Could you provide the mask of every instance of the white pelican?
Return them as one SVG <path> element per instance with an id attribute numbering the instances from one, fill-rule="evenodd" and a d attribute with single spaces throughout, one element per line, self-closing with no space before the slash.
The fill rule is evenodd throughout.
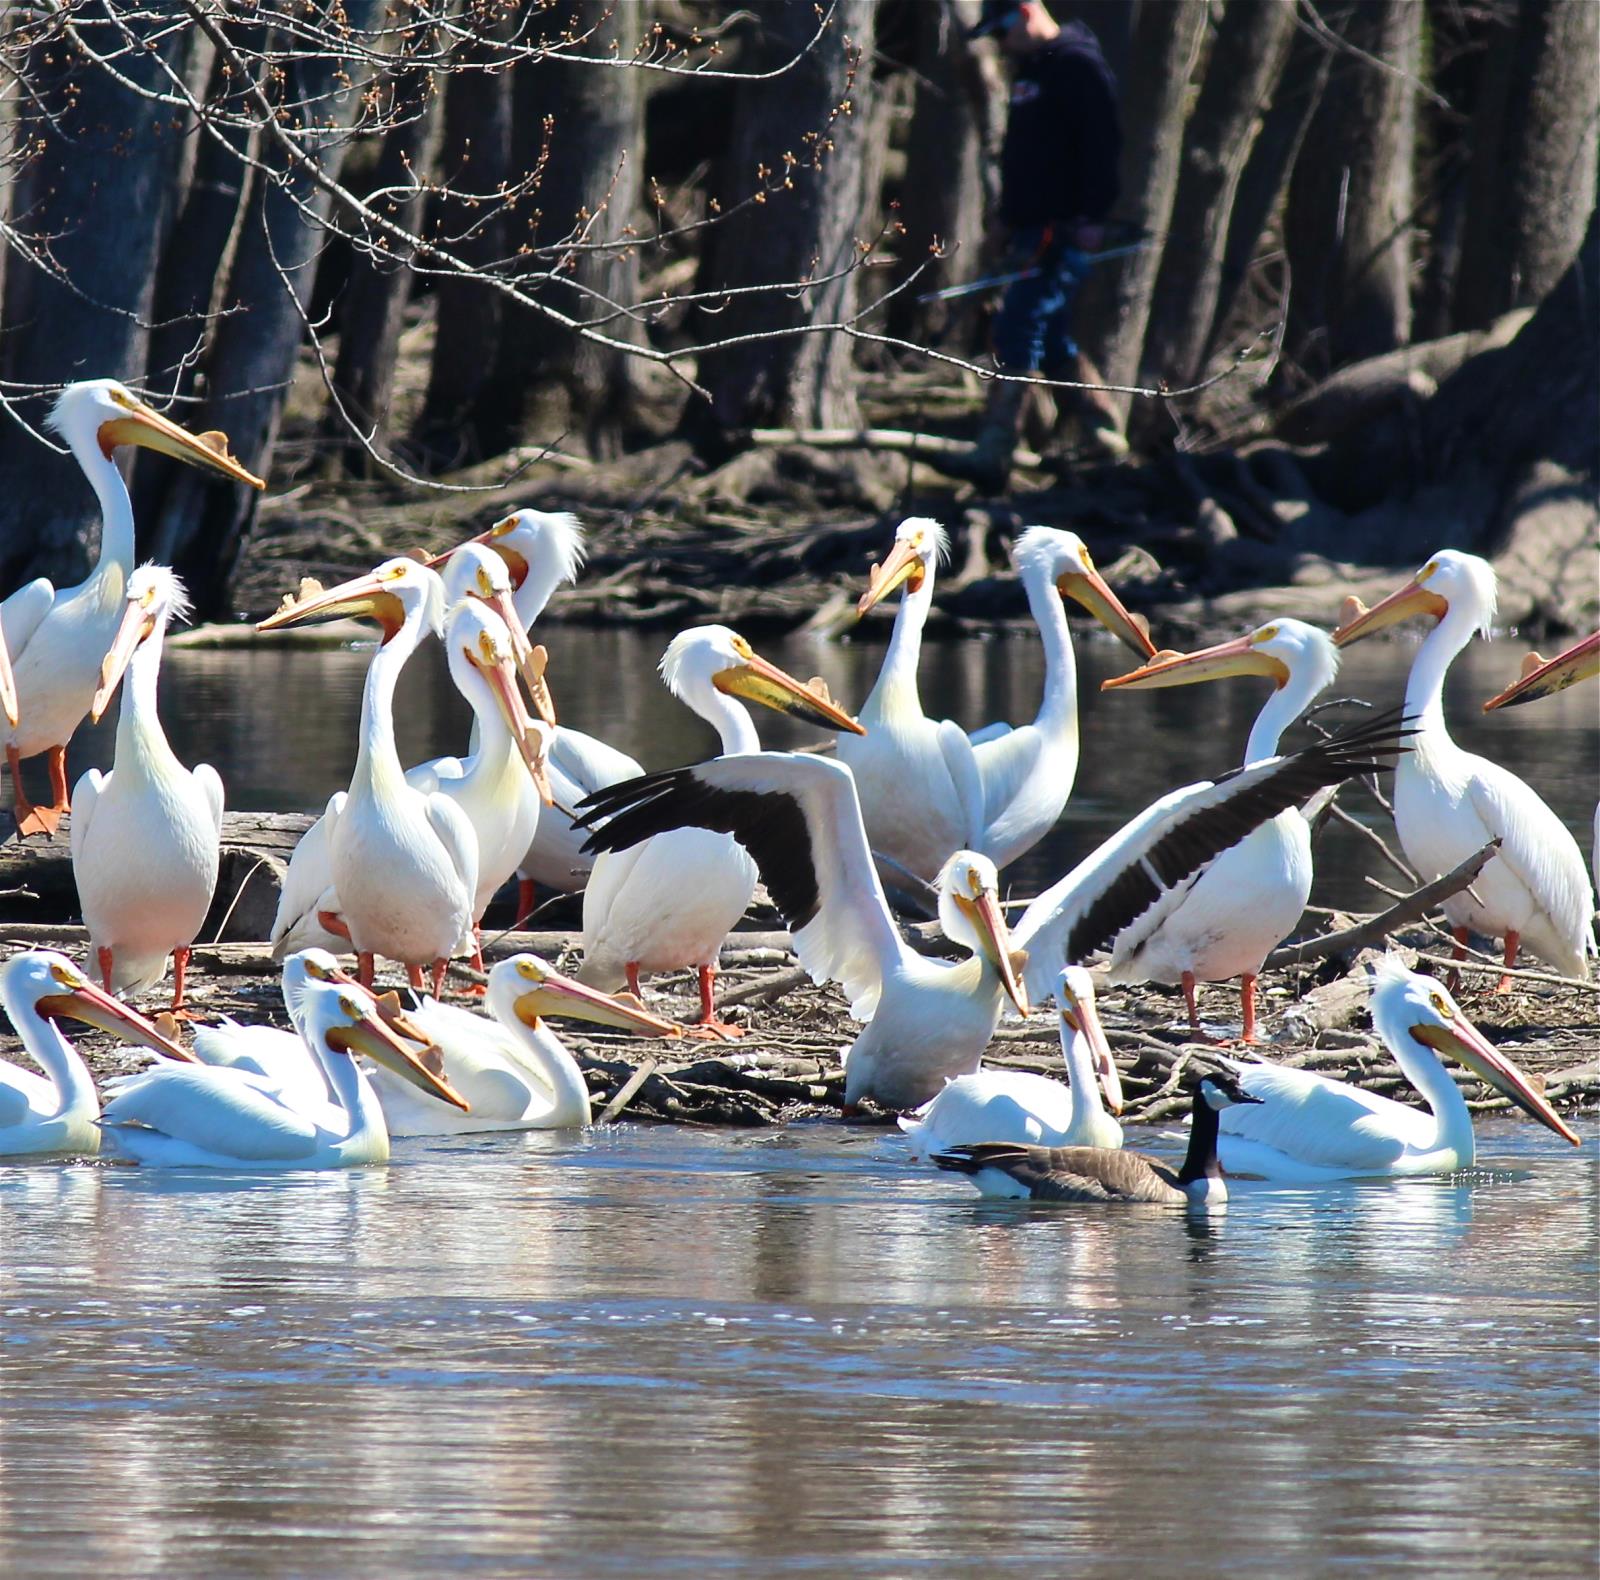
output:
<path id="1" fill-rule="evenodd" d="M 965 1145 L 932 1155 L 938 1167 L 967 1174 L 985 1196 L 1082 1203 L 1121 1202 L 1210 1207 L 1225 1204 L 1228 1191 L 1218 1159 L 1219 1118 L 1242 1106 L 1263 1104 L 1263 1099 L 1248 1092 L 1226 1071 L 1213 1071 L 1193 1077 L 1185 1084 L 1192 1093 L 1192 1127 L 1185 1159 L 1180 1168 L 1137 1152 L 1086 1147 L 1055 1148 L 1008 1143 Z"/>
<path id="2" fill-rule="evenodd" d="M 996 736 L 991 727 L 974 743 L 953 723 L 928 718 L 922 711 L 917 674 L 923 629 L 931 605 L 936 565 L 946 556 L 948 539 L 941 524 L 922 517 L 901 522 L 891 554 L 873 573 L 857 608 L 861 617 L 896 588 L 905 587 L 878 679 L 861 710 L 865 737 L 838 741 L 838 754 L 855 775 L 872 849 L 924 881 L 931 881 L 955 849 L 977 850 L 1002 866 L 1036 842 L 1058 817 L 1075 777 L 1078 745 L 1075 659 L 1060 601 L 1063 594 L 1080 602 L 1143 657 L 1155 649 L 1097 572 L 1085 546 L 1072 534 L 1033 528 L 1018 543 L 1018 562 L 1048 655 L 1046 689 L 1036 723 Z"/>
<path id="3" fill-rule="evenodd" d="M 226 437 L 220 433 L 192 434 L 160 415 L 116 381 L 100 379 L 68 385 L 55 404 L 47 424 L 65 440 L 98 498 L 102 515 L 100 549 L 95 568 L 82 584 L 59 590 L 43 577 L 26 584 L 0 603 L 0 626 L 14 666 L 17 721 L 6 735 L 6 751 L 19 833 L 53 832 L 69 806 L 66 773 L 66 745 L 96 694 L 102 662 L 123 619 L 125 586 L 134 569 L 135 540 L 131 501 L 112 456 L 118 446 L 131 444 L 153 449 L 257 488 L 266 486 L 228 454 Z M 20 761 L 46 751 L 54 803 L 51 807 L 31 806 L 22 788 Z"/>
<path id="4" fill-rule="evenodd" d="M 562 975 L 536 956 L 520 953 L 496 964 L 490 973 L 487 1002 L 494 1020 L 430 1000 L 405 1016 L 439 1053 L 443 1077 L 471 1104 L 467 1113 L 422 1093 L 382 1068 L 372 1076 L 392 1136 L 452 1134 L 504 1130 L 579 1128 L 591 1123 L 589 1093 L 582 1070 L 543 1016 L 567 1016 L 657 1036 L 679 1037 L 682 1028 L 647 1013 L 636 1001 L 611 997 Z"/>
<path id="5" fill-rule="evenodd" d="M 517 916 L 523 919 L 534 911 L 536 883 L 563 892 L 575 892 L 585 887 L 593 860 L 582 852 L 583 835 L 573 827 L 569 810 L 594 790 L 640 775 L 644 770 L 634 759 L 590 734 L 562 725 L 557 727 L 547 766 L 555 803 L 543 811 L 519 873 Z M 523 508 L 504 518 L 464 546 L 486 545 L 505 561 L 514 589 L 512 601 L 523 630 L 530 630 L 559 586 L 575 581 L 584 556 L 583 533 L 576 515 Z"/>
<path id="6" fill-rule="evenodd" d="M 404 963 L 413 984 L 420 987 L 423 967 L 432 965 L 434 992 L 438 993 L 450 954 L 470 930 L 477 888 L 478 844 L 470 819 L 447 794 L 418 791 L 406 782 L 394 740 L 393 697 L 399 673 L 428 632 L 440 629 L 444 588 L 436 574 L 410 559 L 393 559 L 366 575 L 287 605 L 257 627 L 266 630 L 337 614 L 376 618 L 384 633 L 370 664 L 363 694 L 358 757 L 348 794 L 333 796 L 322 819 L 334 892 L 358 960 L 358 979 L 370 985 L 376 954 Z"/>
<path id="7" fill-rule="evenodd" d="M 1459 956 L 1472 929 L 1504 941 L 1504 966 L 1512 969 L 1521 943 L 1568 975 L 1584 977 L 1594 944 L 1589 922 L 1595 899 L 1577 842 L 1546 804 L 1523 780 L 1489 759 L 1462 751 L 1450 737 L 1443 712 L 1443 685 L 1450 663 L 1480 629 L 1487 637 L 1497 602 L 1495 572 L 1485 560 L 1459 551 L 1442 550 L 1407 583 L 1369 611 L 1350 599 L 1334 641 L 1341 646 L 1416 614 L 1437 622 L 1415 655 L 1407 685 L 1406 708 L 1420 723 L 1413 751 L 1397 765 L 1394 792 L 1395 824 L 1407 858 L 1425 882 L 1443 875 L 1495 837 L 1502 845 L 1466 890 L 1441 902 L 1455 932 Z M 1509 990 L 1512 979 L 1503 976 L 1497 990 Z"/>
<path id="8" fill-rule="evenodd" d="M 202 1063 L 239 1070 L 263 1078 L 274 1091 L 295 1108 L 329 1099 L 330 1094 L 321 1064 L 313 1055 L 299 1029 L 306 991 L 310 982 L 332 982 L 356 987 L 355 979 L 343 970 L 332 953 L 314 946 L 290 955 L 282 964 L 282 996 L 293 1030 L 260 1023 L 240 1023 L 226 1016 L 214 1024 L 194 1026 L 193 1053 Z M 399 1011 L 397 996 L 388 993 L 377 1000 L 379 1011 L 392 1028 L 422 1045 L 429 1039 Z"/>
<path id="9" fill-rule="evenodd" d="M 58 1021 L 69 1018 L 130 1039 L 180 1062 L 193 1057 L 137 1012 L 95 986 L 70 960 L 54 951 L 35 950 L 15 954 L 0 971 L 0 1004 L 27 1052 L 45 1072 L 44 1076 L 0 1059 L 0 1157 L 46 1154 L 95 1155 L 100 1147 L 99 1102 L 91 1076 L 82 1059 L 60 1030 Z"/>
<path id="10" fill-rule="evenodd" d="M 218 875 L 224 788 L 218 772 L 206 763 L 187 770 L 170 748 L 158 717 L 157 696 L 163 641 L 169 622 L 186 617 L 189 605 L 181 581 L 166 567 L 145 565 L 128 579 L 122 620 L 103 664 L 101 682 L 89 710 L 97 722 L 126 671 L 112 770 L 87 770 L 74 787 L 70 835 L 73 869 L 92 954 L 106 990 L 139 992 L 162 980 L 171 953 L 174 975 L 173 1010 L 182 1011 L 190 948 L 209 910 Z"/>
<path id="11" fill-rule="evenodd" d="M 581 982 L 611 991 L 624 984 L 639 994 L 639 973 L 693 966 L 698 971 L 701 1005 L 700 1025 L 713 1034 L 738 1035 L 741 1030 L 716 1019 L 713 983 L 721 944 L 751 903 L 757 878 L 755 863 L 727 834 L 683 827 L 625 846 L 612 846 L 596 860 L 583 897 Z M 723 626 L 711 625 L 683 631 L 669 644 L 661 663 L 661 676 L 670 691 L 718 731 L 723 755 L 761 752 L 756 730 L 740 696 L 835 730 L 859 732 L 860 726 L 828 699 L 755 654 L 743 637 Z"/>
<path id="12" fill-rule="evenodd" d="M 778 753 L 730 756 L 617 785 L 592 796 L 580 826 L 605 822 L 589 837 L 593 849 L 618 849 L 673 827 L 715 829 L 731 834 L 753 855 L 769 893 L 791 929 L 799 958 L 814 980 L 841 983 L 856 1018 L 869 1021 L 845 1057 L 847 1105 L 870 1097 L 887 1108 L 909 1110 L 935 1097 L 948 1079 L 977 1069 L 1007 997 L 1019 1008 L 1054 988 L 1058 972 L 1134 924 L 1153 927 L 1184 893 L 1191 875 L 1263 820 L 1331 783 L 1374 769 L 1380 755 L 1400 749 L 1393 715 L 1358 725 L 1330 741 L 1171 793 L 1133 820 L 1031 905 L 1009 937 L 1000 911 L 995 868 L 977 852 L 958 852 L 939 875 L 940 919 L 947 934 L 973 952 L 970 960 L 951 962 L 924 957 L 906 945 L 892 919 L 872 861 L 852 775 L 843 765 L 812 756 Z"/>
<path id="13" fill-rule="evenodd" d="M 1429 1109 L 1425 1111 L 1314 1073 L 1267 1063 L 1240 1063 L 1233 1066 L 1242 1086 L 1264 1102 L 1260 1109 L 1223 1116 L 1221 1158 L 1228 1172 L 1305 1183 L 1375 1175 L 1396 1177 L 1444 1173 L 1473 1166 L 1476 1142 L 1468 1106 L 1438 1056 L 1446 1052 L 1574 1146 L 1580 1140 L 1550 1107 L 1535 1084 L 1467 1021 L 1442 983 L 1408 971 L 1390 957 L 1377 967 L 1371 1002 L 1373 1026 Z"/>
<path id="14" fill-rule="evenodd" d="M 1219 856 L 1157 928 L 1142 935 L 1134 947 L 1113 944 L 1110 980 L 1182 985 L 1191 1027 L 1200 1032 L 1196 982 L 1241 978 L 1242 1042 L 1256 1040 L 1256 981 L 1266 957 L 1300 922 L 1314 879 L 1309 822 L 1299 807 L 1290 807 Z M 1136 671 L 1103 682 L 1102 689 L 1157 689 L 1237 675 L 1265 676 L 1273 686 L 1252 728 L 1243 757 L 1247 765 L 1277 754 L 1281 734 L 1332 681 L 1338 670 L 1338 652 L 1328 635 L 1298 620 L 1281 619 L 1240 638 L 1189 654 L 1160 653 Z"/>
<path id="15" fill-rule="evenodd" d="M 1571 685 L 1600 673 L 1600 631 L 1582 639 L 1552 659 L 1546 661 L 1537 652 L 1526 655 L 1519 680 L 1483 704 L 1485 712 L 1508 706 L 1515 706 L 1559 692 Z M 1591 871 L 1596 889 L 1600 892 L 1600 804 L 1596 804 L 1591 859 Z"/>
<path id="16" fill-rule="evenodd" d="M 984 794 L 982 850 L 1002 869 L 1037 843 L 1059 819 L 1073 787 L 1079 758 L 1078 690 L 1076 661 L 1063 601 L 1070 596 L 1144 659 L 1156 653 L 1144 626 L 1132 617 L 1102 578 L 1081 538 L 1069 531 L 1037 526 L 1028 528 L 1015 542 L 1011 555 L 1041 637 L 1045 659 L 1044 690 L 1035 722 L 1013 730 L 1001 723 L 973 735 L 974 753 Z"/>
<path id="17" fill-rule="evenodd" d="M 1070 1085 L 1025 1071 L 982 1069 L 953 1079 L 927 1106 L 899 1119 L 915 1158 L 926 1162 L 933 1152 L 964 1143 L 1007 1142 L 1055 1147 L 1080 1146 L 1114 1149 L 1122 1146 L 1122 1127 L 1113 1116 L 1122 1109 L 1121 1082 L 1096 1010 L 1092 978 L 1082 966 L 1066 966 L 1059 972 L 1055 994 L 1060 1022 L 1060 1037 Z"/>
<path id="18" fill-rule="evenodd" d="M 389 1137 L 377 1097 L 353 1055 L 361 1053 L 447 1101 L 466 1104 L 390 1030 L 369 993 L 343 983 L 307 982 L 299 1022 L 309 1049 L 322 1067 L 331 1097 L 299 1105 L 265 1079 L 245 1070 L 198 1064 L 162 1067 L 108 1081 L 102 1126 L 120 1152 L 143 1164 L 259 1170 L 329 1169 L 387 1162 Z"/>
<path id="19" fill-rule="evenodd" d="M 459 805 L 473 825 L 478 851 L 478 881 L 474 901 L 474 966 L 482 962 L 476 947 L 476 926 L 497 890 L 514 872 L 540 814 L 540 800 L 551 794 L 544 767 L 552 727 L 529 717 L 516 684 L 518 646 L 497 610 L 508 603 L 510 589 L 503 562 L 483 549 L 471 547 L 454 555 L 443 580 L 447 605 L 443 636 L 451 678 L 474 712 L 472 750 L 468 758 L 439 757 L 406 770 L 406 784 L 421 794 L 445 794 Z M 292 853 L 271 935 L 276 958 L 300 948 L 341 949 L 348 941 L 332 876 L 326 818 L 309 828 Z"/>

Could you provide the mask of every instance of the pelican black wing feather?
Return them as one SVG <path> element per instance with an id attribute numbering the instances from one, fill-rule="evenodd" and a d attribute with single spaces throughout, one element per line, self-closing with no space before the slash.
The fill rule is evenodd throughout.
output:
<path id="1" fill-rule="evenodd" d="M 588 830 L 583 853 L 624 850 L 674 828 L 699 827 L 731 835 L 755 862 L 768 892 L 792 933 L 799 930 L 818 915 L 819 894 L 809 829 L 799 802 L 783 792 L 725 789 L 703 783 L 692 766 L 640 776 L 601 789 L 582 800 L 574 826 Z M 685 873 L 684 882 L 693 882 L 693 875 Z"/>
<path id="2" fill-rule="evenodd" d="M 1364 774 L 1386 770 L 1415 730 L 1398 707 L 1360 722 L 1327 739 L 1267 763 L 1231 771 L 1214 782 L 1216 789 L 1239 779 L 1239 791 L 1176 818 L 1144 852 L 1142 860 L 1123 869 L 1074 923 L 1067 938 L 1065 959 L 1078 962 L 1095 949 L 1106 947 L 1170 890 L 1278 813 L 1304 803 L 1319 789 Z"/>

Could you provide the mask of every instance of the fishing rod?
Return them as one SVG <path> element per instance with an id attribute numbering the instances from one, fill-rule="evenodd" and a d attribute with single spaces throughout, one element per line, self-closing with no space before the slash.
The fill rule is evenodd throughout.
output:
<path id="1" fill-rule="evenodd" d="M 919 303 L 957 298 L 992 288 L 1001 287 L 1036 277 L 1041 273 L 1041 266 L 1035 265 L 1022 270 L 986 277 L 970 282 L 919 295 L 915 300 Z M 1145 250 L 1152 244 L 1150 238 L 1093 253 L 1080 254 L 1085 268 Z"/>

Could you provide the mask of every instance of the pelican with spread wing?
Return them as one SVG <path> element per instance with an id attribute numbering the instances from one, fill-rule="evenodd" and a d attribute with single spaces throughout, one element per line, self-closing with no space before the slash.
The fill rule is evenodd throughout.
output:
<path id="1" fill-rule="evenodd" d="M 625 984 L 638 995 L 640 972 L 695 967 L 702 998 L 700 1024 L 710 1034 L 738 1035 L 740 1028 L 717 1020 L 713 1000 L 716 965 L 723 941 L 751 903 L 756 883 L 756 864 L 726 833 L 684 826 L 608 847 L 596 860 L 583 898 L 582 983 L 611 991 Z M 660 666 L 666 688 L 718 731 L 723 753 L 760 753 L 760 745 L 746 699 L 833 729 L 855 730 L 860 727 L 827 697 L 758 656 L 744 639 L 725 626 L 713 625 L 683 631 L 669 644 Z"/>
<path id="2" fill-rule="evenodd" d="M 1298 924 L 1310 895 L 1313 876 L 1310 821 L 1300 807 L 1290 807 L 1256 829 L 1214 862 L 1159 928 L 1141 938 L 1137 947 L 1117 947 L 1113 954 L 1110 980 L 1181 984 L 1193 1031 L 1200 1033 L 1196 983 L 1241 977 L 1242 1042 L 1253 1043 L 1256 1035 L 1256 983 L 1266 957 Z M 1328 635 L 1300 621 L 1286 618 L 1258 628 L 1246 636 L 1189 654 L 1161 652 L 1135 671 L 1104 681 L 1102 689 L 1158 689 L 1235 676 L 1262 676 L 1273 683 L 1249 736 L 1244 755 L 1246 765 L 1276 755 L 1282 733 L 1332 681 L 1338 670 L 1338 652 Z"/>
<path id="3" fill-rule="evenodd" d="M 906 943 L 893 920 L 873 863 L 853 777 L 844 765 L 796 753 L 737 754 L 615 785 L 590 798 L 579 823 L 592 829 L 591 849 L 620 849 L 668 828 L 699 827 L 730 833 L 749 851 L 791 932 L 802 964 L 815 980 L 839 982 L 857 1019 L 868 1022 L 846 1055 L 846 1102 L 868 1098 L 895 1110 L 912 1109 L 936 1096 L 947 1080 L 977 1069 L 1007 999 L 1019 1010 L 1053 990 L 1058 972 L 1125 931 L 1157 927 L 1206 864 L 1268 817 L 1303 801 L 1324 785 L 1376 769 L 1381 758 L 1401 748 L 1399 720 L 1391 713 L 1289 756 L 1274 757 L 1230 775 L 1175 791 L 1154 804 L 1028 907 L 1014 930 L 1005 927 L 994 865 L 978 852 L 958 851 L 938 874 L 939 916 L 948 936 L 968 950 L 968 958 L 955 962 L 924 957 Z"/>

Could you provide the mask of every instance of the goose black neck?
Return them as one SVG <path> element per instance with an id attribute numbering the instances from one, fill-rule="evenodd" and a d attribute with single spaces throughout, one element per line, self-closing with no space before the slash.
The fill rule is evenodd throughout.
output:
<path id="1" fill-rule="evenodd" d="M 1220 1178 L 1221 1170 L 1218 1158 L 1219 1114 L 1198 1090 L 1193 1098 L 1191 1130 L 1187 1153 L 1177 1181 L 1180 1188 L 1204 1178 Z"/>

